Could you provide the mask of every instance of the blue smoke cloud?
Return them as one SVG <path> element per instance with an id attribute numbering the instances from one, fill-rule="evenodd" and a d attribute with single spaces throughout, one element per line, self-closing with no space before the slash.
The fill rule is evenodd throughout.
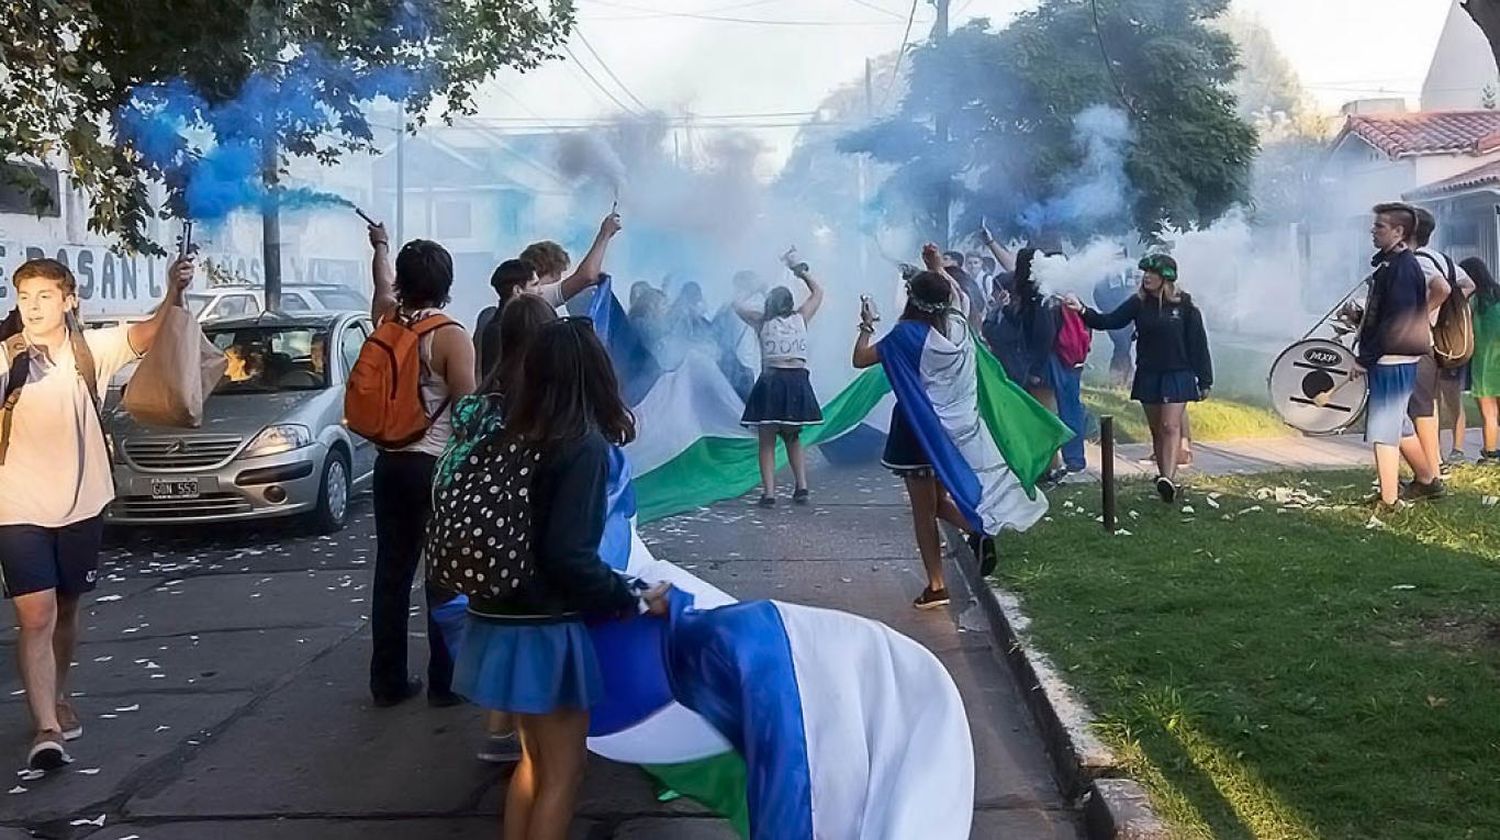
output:
<path id="1" fill-rule="evenodd" d="M 1085 156 L 1078 171 L 1060 184 L 1061 193 L 1043 201 L 1034 203 L 1021 212 L 1017 222 L 1032 235 L 1042 231 L 1073 227 L 1126 213 L 1130 187 L 1125 170 L 1126 155 L 1135 138 L 1127 114 L 1116 108 L 1098 105 L 1080 112 L 1074 119 L 1074 140 Z"/>
<path id="2" fill-rule="evenodd" d="M 235 98 L 212 104 L 182 80 L 137 87 L 117 114 L 118 140 L 139 155 L 146 164 L 162 172 L 168 184 L 181 188 L 188 217 L 213 224 L 238 210 L 259 210 L 274 206 L 290 209 L 351 204 L 340 196 L 303 188 L 268 190 L 262 175 L 266 135 L 304 137 L 337 130 L 364 140 L 370 139 L 368 127 L 341 110 L 384 98 L 397 102 L 431 83 L 429 76 L 396 66 L 362 66 L 328 60 L 315 50 L 308 50 L 283 65 L 275 75 L 259 73 L 248 78 Z"/>

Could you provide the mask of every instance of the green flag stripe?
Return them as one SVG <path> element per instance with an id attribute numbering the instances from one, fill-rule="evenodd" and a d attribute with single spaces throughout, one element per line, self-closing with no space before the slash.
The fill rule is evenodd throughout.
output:
<path id="1" fill-rule="evenodd" d="M 644 765 L 644 769 L 663 784 L 675 791 L 693 799 L 728 820 L 741 838 L 749 838 L 746 764 L 734 750 L 692 762 L 660 765 Z"/>
<path id="2" fill-rule="evenodd" d="M 696 441 L 680 454 L 645 475 L 634 477 L 639 521 L 645 523 L 742 495 L 759 483 L 758 444 L 754 438 L 705 437 Z M 858 376 L 823 409 L 823 423 L 805 428 L 801 434 L 804 445 L 812 446 L 832 440 L 854 429 L 889 391 L 889 384 L 880 368 L 875 366 Z M 778 447 L 778 469 L 785 464 L 785 451 Z"/>

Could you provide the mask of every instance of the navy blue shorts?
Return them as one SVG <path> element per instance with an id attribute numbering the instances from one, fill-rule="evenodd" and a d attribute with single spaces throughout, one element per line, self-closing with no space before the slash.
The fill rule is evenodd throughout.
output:
<path id="1" fill-rule="evenodd" d="M 0 526 L 0 585 L 6 599 L 53 589 L 63 596 L 76 596 L 92 591 L 95 587 L 104 525 L 101 517 L 95 517 L 59 528 L 48 528 L 30 525 Z"/>

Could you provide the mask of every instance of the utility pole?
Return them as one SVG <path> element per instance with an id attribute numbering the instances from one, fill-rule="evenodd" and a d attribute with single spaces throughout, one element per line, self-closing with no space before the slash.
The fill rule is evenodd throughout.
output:
<path id="1" fill-rule="evenodd" d="M 952 175 L 945 172 L 935 197 L 935 225 L 938 245 L 942 248 L 947 248 L 950 241 L 951 231 L 950 213 L 952 200 Z M 933 0 L 936 10 L 936 17 L 931 36 L 934 45 L 941 51 L 949 35 L 949 0 Z M 948 103 L 940 102 L 934 126 L 937 145 L 947 159 L 946 151 L 950 141 L 950 115 L 947 111 Z"/>
<path id="2" fill-rule="evenodd" d="M 399 250 L 404 242 L 403 236 L 404 216 L 404 190 L 405 184 L 404 161 L 404 137 L 406 133 L 406 114 L 404 98 L 400 105 L 396 139 L 395 162 L 396 173 L 395 178 L 395 217 L 393 226 L 395 249 Z"/>
<path id="3" fill-rule="evenodd" d="M 863 218 L 866 212 L 868 175 L 867 170 L 867 155 L 856 155 L 857 181 L 858 218 Z M 872 59 L 866 58 L 865 63 L 864 92 L 864 107 L 866 122 L 873 120 L 874 114 Z M 869 256 L 868 252 L 870 235 L 874 235 L 876 231 L 871 231 L 869 235 L 861 235 L 859 239 L 859 277 L 864 278 L 869 277 Z"/>

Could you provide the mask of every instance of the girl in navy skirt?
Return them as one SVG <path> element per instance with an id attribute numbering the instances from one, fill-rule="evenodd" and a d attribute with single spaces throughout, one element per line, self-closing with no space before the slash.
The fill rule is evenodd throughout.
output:
<path id="1" fill-rule="evenodd" d="M 1139 261 L 1142 279 L 1138 292 L 1109 314 L 1100 313 L 1083 305 L 1076 295 L 1067 296 L 1067 305 L 1078 312 L 1089 328 L 1107 332 L 1134 324 L 1137 335 L 1137 365 L 1131 397 L 1142 404 L 1152 435 L 1155 458 L 1160 474 L 1155 484 L 1163 501 L 1174 502 L 1178 492 L 1176 477 L 1187 403 L 1205 399 L 1213 383 L 1212 363 L 1202 315 L 1187 294 L 1177 290 L 1177 263 L 1165 254 L 1151 254 Z"/>
<path id="2" fill-rule="evenodd" d="M 606 514 L 605 486 L 610 445 L 623 445 L 634 438 L 634 421 L 621 399 L 609 357 L 586 319 L 565 319 L 541 325 L 526 352 L 515 392 L 506 394 L 503 428 L 492 431 L 538 449 L 542 455 L 530 490 L 532 525 L 530 546 L 537 573 L 522 586 L 490 599 L 471 595 L 468 631 L 454 670 L 454 690 L 482 707 L 515 715 L 521 737 L 522 757 L 509 784 L 504 809 L 504 836 L 513 840 L 563 840 L 567 835 L 585 764 L 589 709 L 601 696 L 601 673 L 584 621 L 585 617 L 631 616 L 642 610 L 665 615 L 664 590 L 655 590 L 642 599 L 598 555 Z"/>
<path id="3" fill-rule="evenodd" d="M 778 439 L 784 440 L 795 483 L 793 502 L 806 504 L 809 497 L 805 455 L 800 439 L 801 428 L 822 422 L 821 409 L 811 384 L 807 364 L 807 325 L 821 306 L 824 295 L 822 286 L 812 277 L 806 263 L 797 263 L 790 252 L 785 259 L 788 266 L 808 289 L 808 296 L 800 307 L 796 306 L 791 290 L 784 286 L 776 287 L 767 295 L 763 310 L 758 310 L 741 301 L 735 305 L 735 312 L 756 330 L 761 350 L 762 371 L 747 400 L 741 424 L 759 430 L 759 462 L 762 484 L 761 507 L 770 507 L 775 505 L 776 446 Z"/>
<path id="4" fill-rule="evenodd" d="M 992 573 L 998 559 L 993 538 L 971 532 L 971 527 L 936 476 L 930 458 L 898 405 L 893 410 L 882 463 L 904 481 L 911 505 L 916 541 L 929 583 L 912 604 L 919 610 L 933 609 L 951 603 L 945 582 L 938 522 L 942 520 L 968 534 L 968 540 L 984 574 Z M 944 271 L 936 245 L 928 244 L 922 253 L 929 270 L 914 274 L 907 282 L 908 298 L 900 320 L 919 322 L 959 343 L 967 341 L 968 325 L 964 315 L 969 305 L 954 280 Z M 863 311 L 851 364 L 859 370 L 881 363 L 880 345 L 873 342 L 875 314 L 867 308 Z"/>

